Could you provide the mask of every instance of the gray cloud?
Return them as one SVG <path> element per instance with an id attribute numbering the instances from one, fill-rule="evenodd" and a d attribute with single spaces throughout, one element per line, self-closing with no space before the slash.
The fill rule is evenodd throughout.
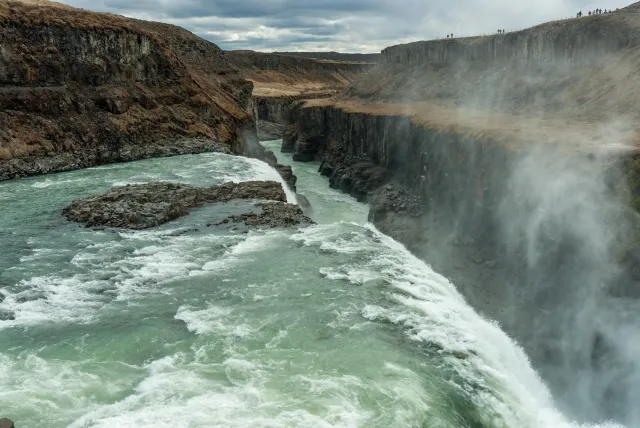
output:
<path id="1" fill-rule="evenodd" d="M 493 33 L 500 27 L 509 30 L 520 29 L 550 20 L 572 17 L 580 10 L 587 11 L 597 7 L 611 9 L 626 6 L 625 0 L 606 0 L 584 3 L 579 0 L 538 0 L 534 3 L 509 0 L 355 0 L 139 0 L 60 0 L 70 5 L 87 9 L 117 13 L 132 17 L 167 22 L 182 26 L 226 49 L 283 50 L 334 50 L 346 52 L 377 52 L 389 45 L 439 37 L 449 33 L 459 36 Z"/>

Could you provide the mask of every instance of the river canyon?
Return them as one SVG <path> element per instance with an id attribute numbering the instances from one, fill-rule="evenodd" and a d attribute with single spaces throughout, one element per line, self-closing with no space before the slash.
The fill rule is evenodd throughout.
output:
<path id="1" fill-rule="evenodd" d="M 640 289 L 638 117 L 634 105 L 640 87 L 635 81 L 640 25 L 637 4 L 608 15 L 554 22 L 503 35 L 400 44 L 354 61 L 224 50 L 178 27 L 79 10 L 42 1 L 0 1 L 0 221 L 0 417 L 10 417 L 18 427 L 188 426 L 253 427 L 640 427 Z M 142 215 L 126 204 L 108 210 L 104 227 L 84 227 L 62 216 L 64 208 L 100 194 L 105 202 L 146 185 L 191 191 L 190 210 L 175 215 L 168 204 L 141 193 Z M 216 201 L 194 200 L 193 191 L 250 182 L 283 188 L 278 200 L 310 221 L 246 222 L 264 212 L 266 199 L 257 193 Z M 150 209 L 160 205 L 167 218 L 133 231 Z M 79 217 L 97 214 L 79 205 Z"/>

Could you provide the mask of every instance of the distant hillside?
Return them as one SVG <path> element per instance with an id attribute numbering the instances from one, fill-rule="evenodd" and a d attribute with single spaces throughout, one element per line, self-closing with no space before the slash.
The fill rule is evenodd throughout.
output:
<path id="1" fill-rule="evenodd" d="M 371 69 L 373 64 L 296 57 L 287 55 L 265 53 L 250 51 L 225 51 L 224 56 L 226 61 L 236 67 L 241 72 L 243 76 L 252 81 L 254 85 L 253 96 L 294 96 L 307 95 L 313 98 L 319 95 L 331 95 L 343 90 L 356 79 Z"/>
<path id="2" fill-rule="evenodd" d="M 354 54 L 334 52 L 275 52 L 273 53 L 284 55 L 308 58 L 337 61 L 354 62 L 363 62 L 374 63 L 379 61 L 380 54 Z"/>

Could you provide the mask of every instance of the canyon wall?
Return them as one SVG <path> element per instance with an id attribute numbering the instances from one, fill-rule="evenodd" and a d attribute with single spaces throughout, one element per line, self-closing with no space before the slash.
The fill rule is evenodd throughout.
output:
<path id="1" fill-rule="evenodd" d="M 339 61 L 333 61 L 302 57 L 273 53 L 264 53 L 244 50 L 246 51 L 228 51 L 224 53 L 227 60 L 242 69 L 248 70 L 273 71 L 280 71 L 288 74 L 298 72 L 316 73 L 331 77 L 331 73 L 336 73 L 332 76 L 336 78 L 341 75 L 347 76 L 350 74 L 360 73 L 371 68 L 372 64 L 366 63 Z"/>
<path id="2" fill-rule="evenodd" d="M 405 103 L 427 102 L 474 110 L 509 114 L 520 113 L 532 118 L 562 118 L 565 122 L 604 123 L 617 123 L 621 128 L 634 127 L 640 116 L 634 106 L 640 96 L 640 87 L 637 83 L 636 71 L 640 63 L 640 54 L 637 49 L 640 39 L 640 13 L 625 8 L 616 12 L 549 23 L 521 31 L 484 37 L 425 41 L 390 47 L 383 51 L 382 60 L 368 73 L 353 83 L 340 97 L 370 102 Z"/>
<path id="3" fill-rule="evenodd" d="M 353 53 L 329 52 L 279 52 L 272 52 L 276 54 L 292 56 L 333 61 L 348 62 L 375 63 L 380 60 L 380 54 L 378 53 L 365 54 L 361 53 Z"/>
<path id="4" fill-rule="evenodd" d="M 388 47 L 382 51 L 381 58 L 383 63 L 418 65 L 437 68 L 461 63 L 470 63 L 477 68 L 500 62 L 513 61 L 543 63 L 547 61 L 576 62 L 585 65 L 592 62 L 598 62 L 602 55 L 606 55 L 624 48 L 634 48 L 640 44 L 640 32 L 637 25 L 637 16 L 629 13 L 619 12 L 572 20 L 552 22 L 524 30 L 491 36 L 446 39 L 435 41 L 423 41 Z"/>
<path id="5" fill-rule="evenodd" d="M 632 410 L 637 361 L 624 341 L 639 339 L 619 332 L 628 330 L 625 317 L 631 315 L 616 306 L 617 300 L 640 298 L 640 249 L 638 216 L 631 201 L 640 195 L 636 184 L 640 175 L 638 154 L 587 151 L 567 152 L 563 148 L 551 149 L 532 140 L 526 149 L 469 132 L 425 127 L 406 116 L 350 112 L 330 105 L 302 107 L 295 114 L 296 128 L 305 141 L 295 143 L 321 159 L 320 172 L 329 178 L 330 185 L 371 204 L 369 219 L 381 231 L 397 239 L 454 283 L 472 306 L 497 322 L 524 346 L 534 364 L 569 414 L 584 421 L 611 418 L 630 422 L 639 416 Z"/>
<path id="6" fill-rule="evenodd" d="M 115 15 L 95 13 L 46 2 L 31 4 L 2 0 L 0 4 L 0 179 L 4 179 L 148 157 L 217 150 L 243 154 L 245 150 L 242 130 L 251 126 L 251 85 L 224 58 L 223 52 L 216 46 L 178 27 L 129 19 Z"/>
<path id="7" fill-rule="evenodd" d="M 329 184 L 371 204 L 369 220 L 452 280 L 472 306 L 499 324 L 524 347 L 565 413 L 576 420 L 593 422 L 611 419 L 634 426 L 640 423 L 640 412 L 634 402 L 640 383 L 640 369 L 632 343 L 640 343 L 637 313 L 640 308 L 640 155 L 637 149 L 639 116 L 636 106 L 640 89 L 635 76 L 640 60 L 636 51 L 640 14 L 623 9 L 616 13 L 547 24 L 520 32 L 475 39 L 421 42 L 384 49 L 383 60 L 336 98 L 300 102 L 289 111 L 289 126 L 284 134 L 283 151 L 293 150 L 295 161 L 320 161 L 319 171 L 329 178 Z"/>
<path id="8" fill-rule="evenodd" d="M 285 131 L 285 124 L 290 122 L 289 116 L 292 109 L 302 100 L 324 98 L 334 95 L 346 89 L 349 85 L 371 69 L 373 64 L 348 61 L 327 60 L 273 53 L 263 53 L 251 51 L 230 51 L 225 53 L 225 58 L 241 71 L 242 75 L 254 84 L 252 110 L 258 125 L 257 129 L 260 140 L 280 139 Z"/>

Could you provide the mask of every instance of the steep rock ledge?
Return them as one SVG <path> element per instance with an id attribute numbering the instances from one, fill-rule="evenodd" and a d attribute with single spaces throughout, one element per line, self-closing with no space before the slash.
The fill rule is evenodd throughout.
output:
<path id="1" fill-rule="evenodd" d="M 397 64 L 426 66 L 435 68 L 455 65 L 459 63 L 473 63 L 477 68 L 497 63 L 515 61 L 540 63 L 561 61 L 578 62 L 583 64 L 598 61 L 604 55 L 627 48 L 634 48 L 640 44 L 640 34 L 636 12 L 627 13 L 624 9 L 615 13 L 591 16 L 564 21 L 549 22 L 532 28 L 498 35 L 449 39 L 433 41 L 422 41 L 389 47 L 383 50 L 381 56 L 382 62 Z"/>
<path id="2" fill-rule="evenodd" d="M 534 141 L 517 141 L 451 127 L 427 127 L 408 115 L 355 112 L 328 104 L 302 107 L 293 113 L 297 153 L 302 160 L 321 159 L 320 173 L 329 177 L 329 184 L 371 204 L 369 219 L 383 232 L 398 240 L 450 279 L 473 306 L 499 322 L 507 332 L 521 343 L 557 396 L 577 394 L 573 377 L 576 371 L 593 369 L 600 386 L 622 402 L 631 398 L 625 394 L 624 363 L 618 372 L 599 371 L 590 357 L 607 354 L 607 358 L 619 358 L 612 346 L 603 351 L 601 345 L 612 340 L 595 320 L 573 315 L 595 302 L 603 304 L 614 296 L 640 297 L 640 277 L 635 267 L 640 260 L 640 247 L 633 231 L 638 229 L 635 211 L 628 208 L 629 198 L 639 197 L 637 153 L 577 148 L 541 146 Z M 619 414 L 615 403 L 602 399 L 600 408 L 580 408 L 585 418 Z M 593 229 L 584 229 L 579 225 L 589 223 Z"/>
<path id="3" fill-rule="evenodd" d="M 226 60 L 218 47 L 180 28 L 168 25 L 129 19 L 114 15 L 89 12 L 53 3 L 31 4 L 0 0 L 0 175 L 3 179 L 152 156 L 199 152 L 215 149 L 241 154 L 245 151 L 242 132 L 251 122 L 250 108 L 252 84 L 244 79 Z"/>

